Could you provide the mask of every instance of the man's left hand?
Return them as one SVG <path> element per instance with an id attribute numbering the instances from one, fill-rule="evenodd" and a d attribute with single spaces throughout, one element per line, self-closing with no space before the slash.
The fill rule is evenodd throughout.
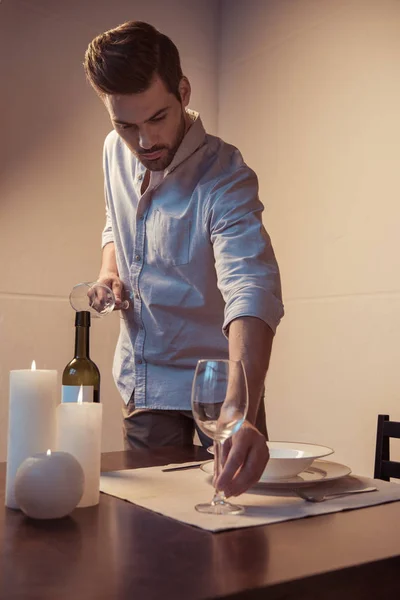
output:
<path id="1" fill-rule="evenodd" d="M 230 439 L 225 442 L 224 446 L 230 445 L 230 449 L 220 475 L 216 484 L 217 489 L 225 492 L 226 497 L 237 496 L 243 493 L 254 484 L 258 482 L 264 470 L 269 458 L 269 453 L 265 438 L 250 422 L 245 421 L 237 433 Z"/>

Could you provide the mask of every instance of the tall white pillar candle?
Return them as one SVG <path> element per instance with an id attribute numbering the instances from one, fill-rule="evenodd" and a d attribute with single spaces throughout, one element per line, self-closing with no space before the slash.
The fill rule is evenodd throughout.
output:
<path id="1" fill-rule="evenodd" d="M 82 393 L 76 403 L 62 403 L 57 408 L 57 441 L 56 446 L 58 451 L 68 452 L 74 456 L 82 466 L 85 477 L 84 493 L 77 507 L 84 507 L 96 505 L 99 501 L 100 468 L 101 448 L 102 408 L 101 403 L 94 403 L 82 402 Z"/>
<path id="2" fill-rule="evenodd" d="M 34 454 L 47 451 L 50 447 L 54 449 L 56 429 L 56 412 L 57 370 L 36 370 L 33 362 L 31 370 L 15 370 L 10 372 L 9 418 L 8 431 L 7 465 L 6 476 L 6 494 L 5 503 L 7 507 L 15 509 L 19 508 L 14 491 L 14 480 L 19 467 L 25 459 Z"/>

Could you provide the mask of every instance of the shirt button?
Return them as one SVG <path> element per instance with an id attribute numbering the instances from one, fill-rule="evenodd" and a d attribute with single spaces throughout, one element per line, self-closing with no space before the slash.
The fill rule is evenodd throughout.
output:
<path id="1" fill-rule="evenodd" d="M 137 292 L 135 295 L 136 300 L 137 299 L 139 299 L 139 295 Z"/>
<path id="2" fill-rule="evenodd" d="M 143 361 L 140 359 L 138 359 L 137 362 L 138 364 L 142 364 Z"/>
<path id="3" fill-rule="evenodd" d="M 137 177 L 138 181 L 141 181 L 143 179 L 143 175 L 141 174 Z"/>
<path id="4" fill-rule="evenodd" d="M 135 257 L 136 261 L 138 261 L 138 263 L 141 259 L 141 256 L 137 254 Z"/>
<path id="5" fill-rule="evenodd" d="M 140 218 L 141 221 L 145 220 L 144 219 L 144 215 L 141 215 Z"/>

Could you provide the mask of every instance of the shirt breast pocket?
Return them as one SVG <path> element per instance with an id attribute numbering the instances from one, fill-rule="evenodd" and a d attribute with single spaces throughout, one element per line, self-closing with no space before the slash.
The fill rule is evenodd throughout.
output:
<path id="1" fill-rule="evenodd" d="M 191 223 L 188 219 L 173 217 L 156 210 L 154 218 L 153 241 L 154 250 L 157 256 L 161 259 L 163 263 L 169 266 L 176 266 L 188 264 L 189 260 L 190 238 L 190 229 Z"/>

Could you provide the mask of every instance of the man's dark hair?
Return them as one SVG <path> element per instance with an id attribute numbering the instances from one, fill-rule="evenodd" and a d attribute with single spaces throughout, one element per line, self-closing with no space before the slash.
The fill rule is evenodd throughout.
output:
<path id="1" fill-rule="evenodd" d="M 89 45 L 85 54 L 84 68 L 89 82 L 100 96 L 107 94 L 131 94 L 143 92 L 149 88 L 155 76 L 159 76 L 164 83 L 168 91 L 176 96 L 180 102 L 179 84 L 183 76 L 178 49 L 170 38 L 160 32 L 151 25 L 140 21 L 129 21 L 94 38 Z"/>

